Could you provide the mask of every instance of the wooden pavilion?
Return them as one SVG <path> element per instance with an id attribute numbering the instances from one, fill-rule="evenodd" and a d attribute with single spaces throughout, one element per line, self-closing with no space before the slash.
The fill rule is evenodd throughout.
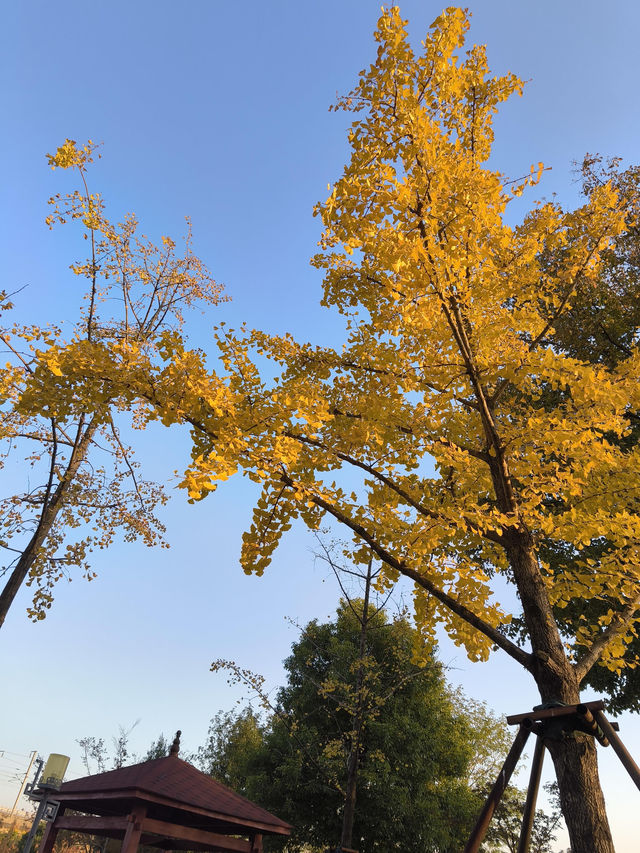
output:
<path id="1" fill-rule="evenodd" d="M 136 853 L 139 844 L 167 850 L 183 850 L 243 853 L 262 853 L 262 838 L 264 834 L 290 835 L 291 826 L 198 770 L 178 757 L 179 731 L 168 756 L 67 782 L 51 797 L 60 803 L 56 818 L 49 823 L 39 848 L 39 853 L 51 853 L 59 830 L 64 829 L 104 837 L 122 839 L 121 853 Z"/>

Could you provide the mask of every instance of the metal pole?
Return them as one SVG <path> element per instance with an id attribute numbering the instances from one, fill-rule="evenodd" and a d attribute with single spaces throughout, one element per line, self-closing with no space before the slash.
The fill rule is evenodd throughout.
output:
<path id="1" fill-rule="evenodd" d="M 28 836 L 21 853 L 30 853 L 33 841 L 47 805 L 48 799 L 48 793 L 44 791 L 35 816 Z"/>
<path id="2" fill-rule="evenodd" d="M 524 809 L 520 836 L 517 853 L 528 853 L 530 845 L 532 830 L 535 814 L 535 808 L 540 782 L 545 749 L 543 738 L 539 735 L 536 739 L 536 743 L 532 765 L 530 779 Z"/>
<path id="3" fill-rule="evenodd" d="M 464 849 L 464 853 L 478 853 L 493 814 L 503 794 L 523 750 L 530 733 L 529 729 L 521 724 L 514 741 L 495 783 L 488 797 L 482 812 Z"/>
<path id="4" fill-rule="evenodd" d="M 640 769 L 622 742 L 617 733 L 601 711 L 599 709 L 593 713 L 597 723 L 602 730 L 627 771 L 638 788 L 640 789 Z"/>

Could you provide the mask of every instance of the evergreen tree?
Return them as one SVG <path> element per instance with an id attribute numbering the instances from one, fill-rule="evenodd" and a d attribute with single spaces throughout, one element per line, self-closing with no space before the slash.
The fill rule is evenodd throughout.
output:
<path id="1" fill-rule="evenodd" d="M 480 703 L 470 703 L 447 687 L 440 664 L 425 649 L 418 633 L 405 618 L 388 619 L 385 613 L 370 606 L 364 659 L 360 654 L 362 600 L 341 603 L 335 620 L 323 624 L 315 620 L 306 626 L 285 663 L 287 682 L 280 690 L 266 725 L 262 725 L 250 708 L 235 714 L 219 714 L 213 719 L 206 748 L 198 752 L 200 767 L 294 825 L 290 840 L 268 842 L 288 850 L 336 848 L 340 837 L 352 745 L 354 709 L 362 708 L 353 846 L 360 851 L 423 850 L 460 851 L 483 801 L 477 785 L 491 780 L 507 749 L 510 736 Z M 357 672 L 363 668 L 365 672 L 358 689 Z"/>

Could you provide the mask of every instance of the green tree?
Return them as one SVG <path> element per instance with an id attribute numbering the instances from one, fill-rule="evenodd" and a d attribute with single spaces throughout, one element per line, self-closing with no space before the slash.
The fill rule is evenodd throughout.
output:
<path id="1" fill-rule="evenodd" d="M 142 760 L 145 761 L 151 760 L 168 756 L 171 745 L 171 741 L 162 733 L 152 743 L 145 754 Z"/>
<path id="2" fill-rule="evenodd" d="M 111 738 L 112 748 L 111 755 L 103 738 L 94 736 L 86 736 L 76 740 L 82 751 L 82 762 L 88 775 L 106 772 L 108 762 L 111 766 L 110 769 L 118 769 L 133 763 L 138 759 L 131 751 L 129 743 L 131 732 L 140 723 L 139 719 L 127 727 L 119 723 L 117 736 Z M 161 750 L 164 739 L 162 735 L 151 746 L 149 752 Z M 149 757 L 159 757 L 157 754 Z"/>
<path id="3" fill-rule="evenodd" d="M 286 845 L 288 850 L 335 847 L 340 837 L 354 733 L 354 709 L 363 710 L 359 743 L 358 793 L 355 805 L 353 845 L 363 853 L 396 849 L 460 851 L 482 801 L 475 785 L 480 778 L 484 786 L 501 762 L 510 736 L 481 705 L 472 705 L 470 713 L 463 697 L 447 689 L 440 665 L 426 651 L 419 635 L 403 617 L 391 620 L 371 606 L 364 659 L 361 655 L 362 624 L 356 603 L 342 602 L 335 620 L 327 623 L 312 622 L 305 627 L 285 664 L 287 683 L 280 691 L 266 724 L 261 724 L 249 708 L 238 714 L 217 715 L 213 720 L 207 747 L 199 753 L 201 764 L 225 782 L 292 823 L 295 832 Z M 364 662 L 364 675 L 358 691 L 358 674 Z M 485 752 L 478 764 L 476 744 Z"/>
<path id="4" fill-rule="evenodd" d="M 105 772 L 108 758 L 108 752 L 103 738 L 98 738 L 95 736 L 85 736 L 76 740 L 82 751 L 82 762 L 88 775 Z"/>
<path id="5" fill-rule="evenodd" d="M 211 720 L 206 741 L 197 749 L 194 760 L 198 767 L 235 791 L 250 798 L 257 788 L 254 776 L 256 763 L 264 747 L 264 726 L 250 706 L 237 713 L 220 711 Z"/>

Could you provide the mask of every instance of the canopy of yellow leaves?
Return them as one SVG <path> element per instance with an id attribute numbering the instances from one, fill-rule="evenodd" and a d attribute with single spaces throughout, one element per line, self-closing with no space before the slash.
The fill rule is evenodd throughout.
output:
<path id="1" fill-rule="evenodd" d="M 555 351 L 548 340 L 555 319 L 570 306 L 574 289 L 597 278 L 603 253 L 629 225 L 626 210 L 609 184 L 595 188 L 584 206 L 566 213 L 555 203 L 537 204 L 519 225 L 509 225 L 506 215 L 510 201 L 539 180 L 543 164 L 535 164 L 514 182 L 490 165 L 494 114 L 506 99 L 523 91 L 516 76 L 491 77 L 483 47 L 463 51 L 468 18 L 460 9 L 447 9 L 434 23 L 419 54 L 413 52 L 397 7 L 382 13 L 376 34 L 378 57 L 335 108 L 354 113 L 350 134 L 351 158 L 326 201 L 315 208 L 325 227 L 314 265 L 325 272 L 323 303 L 347 316 L 349 332 L 343 351 L 319 348 L 259 332 L 237 334 L 221 326 L 217 336 L 222 373 L 207 373 L 199 355 L 184 349 L 179 337 L 163 337 L 158 365 L 142 346 L 85 342 L 45 357 L 32 393 L 40 393 L 45 373 L 71 379 L 63 391 L 59 379 L 48 386 L 59 408 L 70 405 L 79 362 L 100 395 L 101 382 L 124 403 L 148 400 L 147 416 L 190 423 L 193 429 L 193 461 L 182 484 L 195 501 L 239 469 L 262 486 L 241 554 L 245 571 L 263 573 L 283 533 L 299 518 L 315 530 L 327 515 L 353 531 L 353 558 L 366 561 L 371 547 L 387 563 L 382 583 L 393 583 L 404 568 L 419 574 L 441 595 L 419 591 L 416 612 L 426 633 L 438 622 L 475 658 L 486 658 L 493 641 L 450 608 L 456 602 L 493 627 L 510 617 L 492 598 L 492 574 L 512 572 L 507 554 L 511 535 L 528 533 L 534 546 L 543 535 L 567 541 L 579 552 L 591 541 L 605 536 L 613 545 L 596 572 L 589 566 L 550 584 L 543 565 L 538 565 L 551 601 L 614 594 L 624 605 L 638 594 L 640 515 L 636 512 L 639 449 L 624 450 L 614 441 L 629 431 L 625 411 L 640 408 L 640 355 L 637 350 L 615 370 L 583 363 Z M 619 667 L 632 625 L 606 651 L 608 666 Z M 283 368 L 276 382 L 263 380 L 259 368 L 266 358 Z M 603 626 L 586 624 L 576 643 L 589 644 Z"/>

